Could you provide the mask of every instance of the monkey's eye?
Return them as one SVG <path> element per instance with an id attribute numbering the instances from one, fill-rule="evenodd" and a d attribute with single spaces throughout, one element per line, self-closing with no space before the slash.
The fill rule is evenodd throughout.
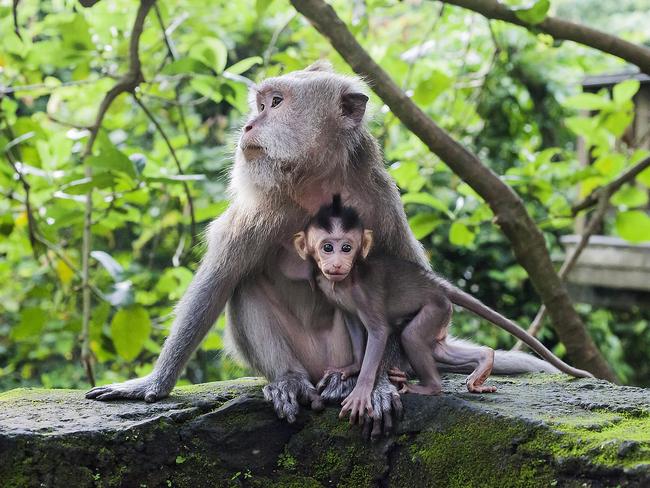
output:
<path id="1" fill-rule="evenodd" d="M 325 243 L 322 247 L 323 251 L 327 253 L 330 253 L 334 251 L 334 248 L 332 244 L 330 243 Z"/>
<path id="2" fill-rule="evenodd" d="M 265 107 L 266 106 L 262 103 L 261 105 L 260 103 L 260 111 L 264 111 Z"/>
<path id="3" fill-rule="evenodd" d="M 275 107 L 279 105 L 283 100 L 283 98 L 279 96 L 275 96 L 272 98 L 272 102 L 271 107 Z"/>
<path id="4" fill-rule="evenodd" d="M 352 246 L 351 245 L 346 243 L 347 244 L 343 244 L 343 247 L 342 245 L 341 249 L 344 253 L 348 253 L 352 250 Z"/>

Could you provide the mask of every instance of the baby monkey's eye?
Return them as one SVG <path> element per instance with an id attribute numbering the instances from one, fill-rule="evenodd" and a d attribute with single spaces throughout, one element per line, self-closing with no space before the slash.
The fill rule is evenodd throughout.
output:
<path id="1" fill-rule="evenodd" d="M 329 253 L 333 252 L 334 248 L 332 244 L 330 243 L 325 243 L 322 248 L 324 252 Z"/>
<path id="2" fill-rule="evenodd" d="M 272 102 L 271 107 L 275 107 L 279 105 L 283 100 L 283 98 L 279 96 L 275 96 L 272 98 Z"/>
<path id="3" fill-rule="evenodd" d="M 343 244 L 343 246 L 341 248 L 342 251 L 346 253 L 348 253 L 352 250 L 352 246 L 349 244 Z"/>
<path id="4" fill-rule="evenodd" d="M 265 106 L 264 104 L 260 104 L 260 111 L 264 111 L 265 107 Z"/>

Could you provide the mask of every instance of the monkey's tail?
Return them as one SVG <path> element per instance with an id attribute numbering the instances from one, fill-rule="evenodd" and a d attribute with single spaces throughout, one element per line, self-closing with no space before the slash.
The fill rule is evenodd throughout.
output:
<path id="1" fill-rule="evenodd" d="M 551 364 L 563 372 L 576 377 L 594 377 L 590 372 L 575 368 L 567 364 L 557 357 L 538 340 L 513 322 L 487 306 L 477 299 L 457 288 L 451 286 L 447 288 L 447 294 L 451 302 L 464 308 L 482 317 L 505 330 L 526 344 L 534 351 Z"/>

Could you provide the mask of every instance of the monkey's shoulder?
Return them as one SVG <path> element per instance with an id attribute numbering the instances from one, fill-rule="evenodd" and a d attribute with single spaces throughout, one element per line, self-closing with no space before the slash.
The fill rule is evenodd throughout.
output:
<path id="1" fill-rule="evenodd" d="M 429 270 L 414 262 L 394 256 L 386 254 L 372 254 L 362 264 L 362 271 L 369 274 L 382 274 L 390 277 L 398 275 L 401 277 L 409 276 L 414 277 L 421 277 L 425 278 L 433 277 L 433 273 Z"/>

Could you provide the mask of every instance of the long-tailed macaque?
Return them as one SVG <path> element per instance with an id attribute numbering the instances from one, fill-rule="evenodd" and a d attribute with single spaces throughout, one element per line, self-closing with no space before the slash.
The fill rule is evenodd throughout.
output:
<path id="1" fill-rule="evenodd" d="M 365 228 L 355 209 L 342 205 L 340 195 L 334 195 L 331 204 L 322 206 L 305 228 L 294 236 L 294 244 L 300 257 L 313 264 L 312 278 L 330 302 L 358 318 L 365 328 L 367 339 L 364 353 L 362 341 L 352 341 L 354 362 L 346 366 L 329 368 L 347 377 L 359 373 L 355 387 L 342 403 L 341 418 L 349 412 L 351 424 L 361 421 L 365 413 L 372 414 L 371 394 L 390 333 L 398 333 L 407 359 L 419 379 L 419 384 L 404 383 L 400 392 L 432 395 L 441 393 L 442 384 L 436 365 L 436 360 L 446 360 L 436 346 L 447 338 L 452 312 L 451 303 L 461 305 L 519 338 L 539 354 L 563 372 L 579 377 L 592 377 L 591 373 L 568 366 L 523 329 L 421 265 L 392 256 L 376 254 L 369 256 L 372 245 L 372 231 Z M 469 391 L 475 393 L 495 392 L 497 388 L 483 384 L 492 372 L 494 351 L 486 352 L 475 349 L 470 351 L 475 356 L 466 358 L 476 362 L 477 366 L 466 382 Z M 351 328 L 351 337 L 358 333 L 358 328 Z"/>
<path id="2" fill-rule="evenodd" d="M 206 230 L 207 250 L 189 287 L 176 308 L 176 318 L 152 372 L 144 378 L 93 388 L 86 397 L 101 400 L 125 398 L 155 401 L 168 396 L 188 360 L 227 303 L 227 334 L 240 358 L 271 382 L 263 390 L 279 416 L 294 421 L 300 403 L 321 406 L 321 399 L 340 401 L 354 384 L 355 378 L 342 380 L 340 375 L 330 375 L 320 396 L 314 386 L 329 366 L 343 366 L 352 362 L 352 347 L 343 316 L 320 294 L 313 291 L 307 281 L 291 278 L 293 272 L 307 265 L 296 254 L 291 241 L 296 229 L 302 229 L 313 213 L 337 192 L 358 210 L 365 224 L 374 230 L 375 252 L 430 266 L 425 253 L 409 228 L 396 186 L 386 171 L 378 145 L 364 124 L 367 99 L 364 86 L 359 79 L 334 73 L 328 63 L 319 62 L 307 69 L 268 79 L 251 89 L 249 98 L 251 114 L 241 133 L 230 178 L 230 207 Z M 391 413 L 401 408 L 399 394 L 382 369 L 373 391 L 373 415 L 370 423 L 374 435 L 391 426 Z M 547 363 L 526 353 L 496 352 L 494 372 L 558 371 Z M 444 344 L 448 370 L 471 371 L 475 368 L 465 360 L 462 352 L 479 346 L 447 340 Z M 265 290 L 267 281 L 277 293 L 277 308 Z M 440 313 L 449 308 L 445 303 Z"/>

